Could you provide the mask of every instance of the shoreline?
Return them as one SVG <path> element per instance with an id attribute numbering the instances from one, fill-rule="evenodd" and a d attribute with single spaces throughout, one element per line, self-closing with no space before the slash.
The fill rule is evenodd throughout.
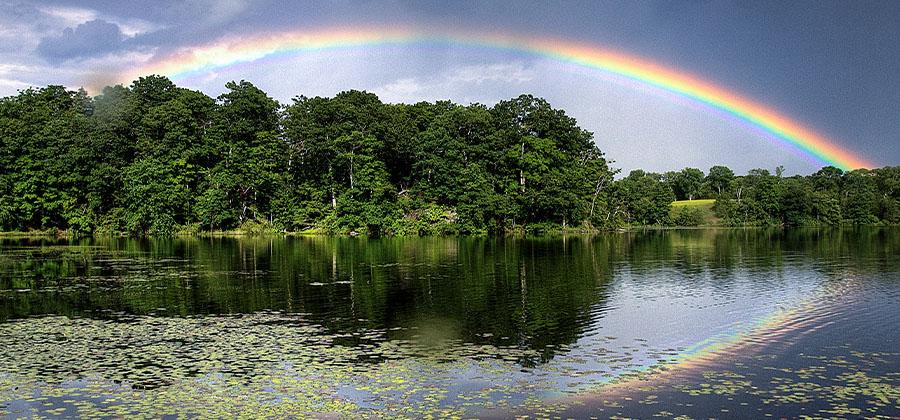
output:
<path id="1" fill-rule="evenodd" d="M 59 239 L 106 238 L 152 238 L 156 239 L 171 238 L 247 238 L 254 237 L 267 238 L 286 237 L 383 238 L 473 237 L 483 237 L 500 238 L 504 237 L 533 238 L 563 236 L 592 236 L 610 233 L 622 233 L 652 231 L 724 230 L 747 230 L 774 229 L 786 231 L 812 229 L 898 228 L 900 225 L 876 224 L 867 225 L 823 225 L 795 226 L 773 225 L 732 226 L 720 225 L 680 226 L 631 226 L 612 229 L 567 229 L 549 230 L 538 233 L 529 233 L 520 229 L 499 233 L 459 233 L 444 235 L 395 235 L 391 234 L 371 236 L 364 233 L 331 233 L 319 230 L 312 230 L 292 232 L 247 232 L 239 230 L 217 231 L 193 233 L 177 233 L 170 235 L 129 234 L 117 232 L 72 236 L 65 230 L 25 231 L 12 231 L 0 232 L 0 239 L 54 238 Z"/>

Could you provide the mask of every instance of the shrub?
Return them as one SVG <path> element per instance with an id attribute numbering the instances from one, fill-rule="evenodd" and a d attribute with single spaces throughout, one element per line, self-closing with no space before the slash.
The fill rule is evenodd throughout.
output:
<path id="1" fill-rule="evenodd" d="M 459 233 L 459 227 L 457 223 L 458 218 L 456 212 L 451 208 L 434 204 L 426 204 L 423 207 L 407 211 L 403 216 L 393 221 L 388 228 L 388 233 L 393 235 L 406 236 L 418 235 L 422 236 L 431 235 L 450 235 Z"/>
<path id="2" fill-rule="evenodd" d="M 266 221 L 248 220 L 241 224 L 239 230 L 244 234 L 249 236 L 272 235 L 276 235 L 281 233 L 281 230 L 273 224 Z"/>
<path id="3" fill-rule="evenodd" d="M 191 223 L 183 225 L 175 225 L 175 234 L 179 236 L 199 236 L 202 230 L 202 226 L 199 222 L 197 223 Z"/>
<path id="4" fill-rule="evenodd" d="M 538 223 L 533 223 L 526 225 L 524 230 L 526 235 L 538 236 L 556 233 L 559 233 L 561 230 L 561 225 L 556 224 L 551 222 L 542 222 Z"/>
<path id="5" fill-rule="evenodd" d="M 676 226 L 698 226 L 702 224 L 705 218 L 703 209 L 696 207 L 684 206 L 677 209 L 673 221 Z"/>

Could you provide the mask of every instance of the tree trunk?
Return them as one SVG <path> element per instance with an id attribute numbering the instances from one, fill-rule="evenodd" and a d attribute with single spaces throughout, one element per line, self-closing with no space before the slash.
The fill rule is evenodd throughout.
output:
<path id="1" fill-rule="evenodd" d="M 600 191 L 602 190 L 604 178 L 602 176 L 598 178 L 598 179 L 592 199 L 589 214 L 589 220 L 592 218 L 595 206 L 596 199 Z"/>
<path id="2" fill-rule="evenodd" d="M 350 186 L 351 190 L 354 186 L 353 169 L 353 160 L 354 156 L 351 154 L 350 159 L 350 169 L 349 174 Z"/>
<path id="3" fill-rule="evenodd" d="M 520 168 L 520 180 L 521 191 L 524 192 L 525 190 L 525 182 L 526 184 L 524 173 L 524 168 Z M 523 141 L 521 144 L 520 155 L 523 162 L 522 163 L 524 167 L 524 158 L 525 144 Z"/>

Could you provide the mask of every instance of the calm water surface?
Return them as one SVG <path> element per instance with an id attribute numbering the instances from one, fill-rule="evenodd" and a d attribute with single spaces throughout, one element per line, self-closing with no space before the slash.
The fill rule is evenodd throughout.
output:
<path id="1" fill-rule="evenodd" d="M 99 239 L 72 242 L 33 239 L 0 241 L 0 417 L 234 416 L 389 417 L 658 417 L 663 418 L 900 417 L 900 229 L 840 230 L 702 230 L 656 231 L 538 239 L 416 238 L 373 239 L 309 237 L 280 239 L 185 239 L 163 240 Z"/>

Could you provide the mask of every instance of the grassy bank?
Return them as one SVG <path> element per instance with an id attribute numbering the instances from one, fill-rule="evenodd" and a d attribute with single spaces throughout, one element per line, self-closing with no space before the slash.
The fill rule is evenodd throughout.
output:
<path id="1" fill-rule="evenodd" d="M 671 204 L 670 216 L 676 227 L 716 226 L 720 224 L 720 220 L 715 214 L 713 207 L 715 203 L 715 199 L 700 199 L 696 200 L 686 200 L 676 201 Z"/>
<path id="2" fill-rule="evenodd" d="M 707 207 L 711 209 L 715 202 L 715 199 L 699 199 L 695 200 L 685 200 L 675 201 L 671 204 L 673 208 L 691 207 Z"/>
<path id="3" fill-rule="evenodd" d="M 18 238 L 41 237 L 68 237 L 68 232 L 64 230 L 52 229 L 47 229 L 45 230 L 14 231 L 0 231 L 0 238 Z"/>

